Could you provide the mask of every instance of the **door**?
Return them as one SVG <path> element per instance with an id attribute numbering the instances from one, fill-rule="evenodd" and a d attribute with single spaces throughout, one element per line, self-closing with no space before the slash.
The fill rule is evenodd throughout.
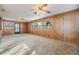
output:
<path id="1" fill-rule="evenodd" d="M 15 23 L 15 34 L 20 34 L 20 23 Z"/>

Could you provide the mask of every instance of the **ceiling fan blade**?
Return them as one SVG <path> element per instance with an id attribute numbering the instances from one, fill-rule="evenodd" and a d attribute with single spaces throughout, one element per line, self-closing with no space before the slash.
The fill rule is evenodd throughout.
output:
<path id="1" fill-rule="evenodd" d="M 50 14 L 51 12 L 52 11 L 48 11 L 46 12 Z"/>
<path id="2" fill-rule="evenodd" d="M 37 12 L 34 12 L 34 14 L 37 14 Z"/>

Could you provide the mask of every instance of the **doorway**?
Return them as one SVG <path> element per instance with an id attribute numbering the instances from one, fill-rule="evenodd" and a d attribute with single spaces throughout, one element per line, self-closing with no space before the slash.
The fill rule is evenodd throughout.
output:
<path id="1" fill-rule="evenodd" d="M 20 23 L 15 23 L 15 34 L 20 34 Z"/>

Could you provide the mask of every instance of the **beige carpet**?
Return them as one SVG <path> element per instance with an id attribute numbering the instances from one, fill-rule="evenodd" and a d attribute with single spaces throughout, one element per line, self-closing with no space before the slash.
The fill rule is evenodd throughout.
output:
<path id="1" fill-rule="evenodd" d="M 69 54 L 67 55 L 71 54 L 69 55 L 74 54 L 78 54 L 79 52 L 78 53 L 79 49 L 78 51 L 78 46 L 74 44 L 67 43 L 65 42 L 52 39 L 52 40 L 48 38 L 38 36 L 29 34 L 15 34 L 17 35 L 12 35 L 4 36 L 1 42 L 0 47 L 0 54 L 6 55 L 10 54 L 17 55 L 21 54 L 28 55 L 60 55 Z M 24 48 L 24 47 L 28 47 L 29 48 Z M 26 49 L 30 48 L 29 49 L 29 50 Z"/>

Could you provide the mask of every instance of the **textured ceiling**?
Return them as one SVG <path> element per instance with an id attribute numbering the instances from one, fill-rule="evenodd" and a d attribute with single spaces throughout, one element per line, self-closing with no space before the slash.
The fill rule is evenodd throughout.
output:
<path id="1" fill-rule="evenodd" d="M 1 6 L 0 4 L 0 9 L 5 9 L 5 11 L 4 12 L 0 12 L 1 15 L 0 16 L 1 16 L 6 19 L 11 20 L 17 20 L 18 17 L 24 17 L 25 20 L 30 21 L 41 18 L 53 15 L 66 12 L 72 10 L 79 8 L 79 5 L 75 4 L 48 4 L 48 10 L 52 12 L 50 14 L 38 15 L 32 13 L 34 12 L 36 7 L 37 7 L 37 4 L 2 4 Z"/>

